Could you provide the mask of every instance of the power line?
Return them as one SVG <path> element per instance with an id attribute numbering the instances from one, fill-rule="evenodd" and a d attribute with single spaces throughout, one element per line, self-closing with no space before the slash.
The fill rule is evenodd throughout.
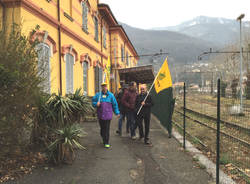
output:
<path id="1" fill-rule="evenodd" d="M 123 59 L 128 57 L 132 58 L 130 57 L 146 57 L 153 56 L 151 57 L 163 55 L 167 55 L 170 53 L 165 53 L 159 52 L 161 53 L 149 54 L 144 54 L 136 56 L 132 56 L 122 57 L 113 57 L 116 59 L 123 58 Z"/>

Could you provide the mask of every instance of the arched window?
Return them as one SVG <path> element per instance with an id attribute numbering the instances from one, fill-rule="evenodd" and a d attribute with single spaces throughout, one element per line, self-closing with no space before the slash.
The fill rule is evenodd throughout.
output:
<path id="1" fill-rule="evenodd" d="M 48 45 L 44 43 L 40 43 L 39 45 L 38 43 L 36 50 L 37 48 L 38 60 L 38 74 L 43 80 L 41 84 L 41 86 L 46 93 L 50 94 L 51 92 L 51 88 L 50 65 L 51 49 Z"/>
<path id="2" fill-rule="evenodd" d="M 74 93 L 74 85 L 73 87 L 74 79 L 74 72 L 73 68 L 74 64 L 74 60 L 75 60 L 73 55 L 69 53 L 68 52 L 65 56 L 66 66 L 66 94 L 70 94 Z"/>
<path id="3" fill-rule="evenodd" d="M 66 66 L 66 94 L 69 94 L 74 92 L 74 65 L 77 60 L 78 62 L 78 55 L 77 51 L 73 48 L 73 45 L 65 45 L 63 46 L 62 47 L 62 53 L 61 53 L 64 58 L 64 59 Z"/>
<path id="4" fill-rule="evenodd" d="M 83 69 L 83 94 L 86 95 L 88 94 L 87 90 L 88 92 L 88 62 L 84 61 L 83 63 L 82 61 Z"/>

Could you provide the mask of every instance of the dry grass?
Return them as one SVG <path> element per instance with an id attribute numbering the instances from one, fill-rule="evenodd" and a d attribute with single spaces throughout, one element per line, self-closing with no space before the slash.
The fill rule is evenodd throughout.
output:
<path id="1" fill-rule="evenodd" d="M 237 167 L 239 168 L 247 174 L 250 175 L 250 155 L 250 148 L 230 138 L 221 135 L 221 147 L 220 145 L 221 162 L 226 172 L 231 176 L 232 172 L 234 172 L 232 178 L 237 181 L 248 181 L 250 179 L 240 173 L 235 171 Z M 210 129 L 191 120 L 186 117 L 186 129 L 190 134 L 198 139 L 204 143 L 208 147 L 201 146 L 198 141 L 197 141 L 192 138 L 188 138 L 195 146 L 206 154 L 211 160 L 215 161 L 216 149 L 216 131 Z M 217 99 L 210 96 L 201 96 L 194 95 L 191 97 L 187 97 L 186 103 L 188 108 L 201 113 L 215 117 L 217 111 L 215 103 Z M 233 136 L 241 139 L 249 143 L 250 141 L 250 134 L 241 130 L 227 127 L 223 125 L 221 127 L 221 131 Z M 235 117 L 228 114 L 224 113 L 222 117 L 224 121 L 232 122 L 237 123 L 241 125 L 245 125 L 249 126 L 250 122 L 250 118 L 247 117 Z M 187 112 L 186 111 L 186 115 L 206 124 L 216 129 L 216 122 L 207 119 L 203 117 Z M 174 112 L 173 116 L 173 120 L 181 126 L 183 125 L 183 115 L 178 113 Z M 177 98 L 177 104 L 175 108 L 176 112 L 177 111 L 183 112 L 182 108 L 183 106 L 183 98 Z M 231 164 L 237 166 L 233 169 L 229 166 L 230 170 L 229 172 L 226 166 L 227 164 Z"/>

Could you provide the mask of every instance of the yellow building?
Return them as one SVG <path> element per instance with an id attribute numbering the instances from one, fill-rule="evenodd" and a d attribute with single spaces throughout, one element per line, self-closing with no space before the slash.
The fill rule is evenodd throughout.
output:
<path id="1" fill-rule="evenodd" d="M 99 4 L 99 0 L 18 0 L 1 0 L 0 6 L 1 22 L 1 26 L 9 27 L 13 22 L 22 25 L 22 29 L 25 34 L 29 36 L 31 41 L 37 39 L 41 42 L 38 46 L 38 67 L 43 66 L 47 72 L 44 72 L 45 82 L 45 90 L 50 93 L 56 93 L 59 91 L 63 94 L 74 92 L 78 88 L 82 88 L 85 94 L 92 96 L 100 89 L 100 83 L 105 79 L 114 93 L 119 86 L 119 80 L 118 69 L 136 66 L 139 58 L 136 51 L 123 28 L 119 25 L 110 9 L 108 5 L 104 4 Z M 39 25 L 37 30 L 32 32 L 37 25 Z"/>

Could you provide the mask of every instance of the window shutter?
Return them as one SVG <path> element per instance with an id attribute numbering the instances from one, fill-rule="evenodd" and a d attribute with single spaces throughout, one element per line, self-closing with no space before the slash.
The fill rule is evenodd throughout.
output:
<path id="1" fill-rule="evenodd" d="M 98 30 L 98 21 L 97 17 L 94 18 L 95 22 L 95 40 L 98 41 L 98 33 L 99 35 Z"/>
<path id="2" fill-rule="evenodd" d="M 70 67 L 69 56 L 70 55 L 66 54 L 66 94 L 69 94 L 70 90 L 69 92 L 70 86 Z"/>
<path id="3" fill-rule="evenodd" d="M 88 14 L 88 8 L 85 2 L 83 2 L 82 5 L 82 28 L 86 31 L 88 31 L 88 16 L 87 18 Z"/>
<path id="4" fill-rule="evenodd" d="M 70 77 L 71 80 L 70 83 L 71 81 L 70 85 L 71 83 L 70 89 L 72 94 L 74 91 L 73 85 L 74 79 L 74 75 L 73 70 L 74 72 L 73 68 L 74 64 L 74 57 L 71 55 L 70 54 L 71 60 L 70 64 L 71 68 L 70 67 L 71 71 L 71 76 Z"/>
<path id="5" fill-rule="evenodd" d="M 104 26 L 103 29 L 103 47 L 106 48 L 106 30 Z"/>
<path id="6" fill-rule="evenodd" d="M 41 88 L 42 87 L 44 92 L 49 93 L 50 93 L 50 56 L 51 58 L 50 48 L 49 46 L 43 43 L 42 43 L 38 45 L 36 49 L 37 49 L 38 55 L 38 76 L 39 76 L 44 79 L 43 80 L 41 84 Z"/>
<path id="7" fill-rule="evenodd" d="M 129 65 L 128 56 L 128 52 L 126 52 L 126 65 L 128 66 Z"/>
<path id="8" fill-rule="evenodd" d="M 46 46 L 44 46 L 44 76 L 45 80 L 44 83 L 45 81 L 44 89 L 46 92 L 50 94 L 50 85 L 51 87 L 50 80 L 50 56 L 51 58 L 50 53 L 50 48 Z"/>
<path id="9" fill-rule="evenodd" d="M 103 75 L 102 68 L 99 68 L 99 87 L 100 87 L 103 81 Z"/>
<path id="10" fill-rule="evenodd" d="M 122 63 L 124 60 L 124 49 L 122 45 L 121 46 L 121 57 Z"/>
<path id="11" fill-rule="evenodd" d="M 88 85 L 87 87 L 88 83 L 88 63 L 87 62 L 83 62 L 83 92 L 86 96 L 87 95 Z"/>
<path id="12" fill-rule="evenodd" d="M 99 68 L 97 65 L 95 68 L 95 91 L 96 93 L 99 92 Z"/>
<path id="13" fill-rule="evenodd" d="M 74 57 L 70 54 L 66 54 L 66 92 L 67 94 L 72 93 L 74 92 L 73 83 L 74 82 L 73 79 L 73 71 L 74 61 Z"/>

